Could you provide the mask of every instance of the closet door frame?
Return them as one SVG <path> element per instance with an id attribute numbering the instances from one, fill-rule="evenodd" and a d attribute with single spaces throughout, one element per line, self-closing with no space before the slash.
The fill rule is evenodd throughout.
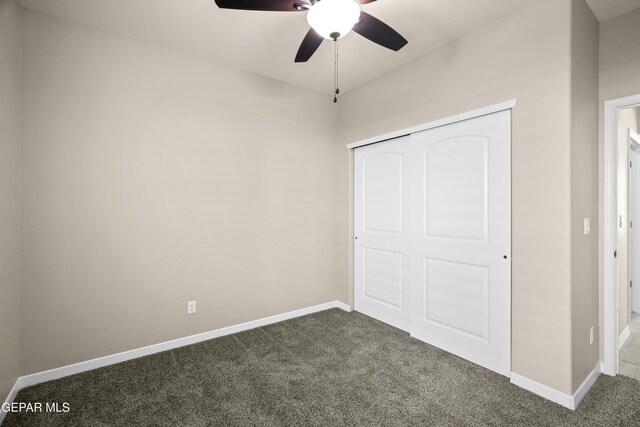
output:
<path id="1" fill-rule="evenodd" d="M 359 147 L 386 141 L 405 136 L 422 131 L 427 130 L 446 125 L 475 118 L 502 111 L 513 109 L 517 104 L 517 100 L 513 99 L 508 101 L 502 102 L 455 115 L 425 123 L 376 136 L 357 141 L 346 145 L 347 149 L 354 149 Z M 353 176 L 350 181 L 353 182 Z"/>
<path id="2" fill-rule="evenodd" d="M 486 115 L 512 109 L 516 106 L 517 102 L 514 98 L 513 100 L 503 102 L 434 121 L 384 134 L 379 136 L 358 141 L 347 145 L 347 148 L 352 149 L 368 145 L 390 140 L 435 128 L 480 117 Z M 351 251 L 352 273 L 350 287 L 352 292 L 355 288 L 355 267 L 356 263 L 355 256 L 355 240 L 357 237 L 355 227 L 355 198 L 353 198 L 352 213 L 350 220 L 350 233 L 352 238 Z M 354 161 L 351 166 L 352 170 L 351 182 L 354 186 L 352 196 L 355 197 L 355 156 L 354 152 L 351 157 Z M 350 295 L 350 305 L 354 307 L 355 293 Z M 414 311 L 410 301 L 406 301 L 410 313 Z M 411 324 L 409 324 L 405 330 L 411 332 Z M 511 257 L 509 247 L 509 263 Z M 509 339 L 509 347 L 511 347 L 511 343 Z"/>

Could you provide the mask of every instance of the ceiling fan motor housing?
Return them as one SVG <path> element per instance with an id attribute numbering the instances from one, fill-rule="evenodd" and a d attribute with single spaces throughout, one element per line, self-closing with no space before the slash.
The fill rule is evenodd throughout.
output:
<path id="1" fill-rule="evenodd" d="M 308 12 L 307 17 L 308 23 L 318 34 L 324 38 L 333 40 L 343 37 L 351 31 L 354 25 L 358 22 L 360 15 L 360 6 L 353 0 L 323 0 L 315 2 Z"/>

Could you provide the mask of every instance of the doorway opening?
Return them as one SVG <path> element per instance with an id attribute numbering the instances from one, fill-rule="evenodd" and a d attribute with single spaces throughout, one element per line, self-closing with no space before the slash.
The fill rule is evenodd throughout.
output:
<path id="1" fill-rule="evenodd" d="M 604 329 L 604 346 L 603 373 L 616 376 L 620 371 L 619 357 L 625 353 L 621 350 L 630 331 L 632 291 L 633 264 L 640 264 L 640 241 L 629 232 L 633 229 L 632 215 L 636 215 L 636 231 L 640 226 L 640 211 L 631 209 L 637 204 L 640 208 L 640 181 L 630 181 L 631 173 L 640 180 L 640 170 L 633 170 L 633 161 L 637 152 L 630 149 L 630 134 L 628 129 L 635 125 L 634 134 L 638 129 L 638 118 L 635 107 L 640 107 L 640 94 L 604 102 L 604 206 L 603 229 Z M 640 277 L 636 277 L 636 287 L 640 292 Z M 636 167 L 640 169 L 640 151 L 638 154 Z M 639 260 L 629 263 L 630 255 Z M 631 123 L 626 120 L 633 117 Z M 639 188 L 636 196 L 635 187 Z M 638 372 L 640 377 L 640 366 Z"/>
<path id="2" fill-rule="evenodd" d="M 631 107 L 618 110 L 618 137 L 619 159 L 618 182 L 618 211 L 621 218 L 627 217 L 627 221 L 620 221 L 618 231 L 618 263 L 619 279 L 618 286 L 619 292 L 618 303 L 619 307 L 618 316 L 618 345 L 619 351 L 618 372 L 622 375 L 640 380 L 640 342 L 636 341 L 640 333 L 640 270 L 639 254 L 640 244 L 640 174 L 638 170 L 640 166 L 640 138 L 637 133 L 639 127 L 640 107 Z"/>

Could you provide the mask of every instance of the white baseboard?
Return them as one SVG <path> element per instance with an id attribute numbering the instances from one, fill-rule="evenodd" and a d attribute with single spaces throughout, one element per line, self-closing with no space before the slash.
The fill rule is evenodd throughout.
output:
<path id="1" fill-rule="evenodd" d="M 569 395 L 515 373 L 511 372 L 511 383 L 534 393 L 546 399 L 572 410 L 576 409 L 598 378 L 601 372 L 601 364 L 599 361 L 594 368 L 573 395 Z"/>
<path id="2" fill-rule="evenodd" d="M 173 349 L 223 336 L 232 334 L 306 315 L 334 308 L 339 308 L 350 313 L 352 307 L 339 301 L 330 302 L 252 321 L 211 331 L 185 337 L 111 355 L 24 376 L 18 378 L 5 402 L 12 403 L 18 392 L 23 388 L 44 382 L 91 370 L 164 351 Z M 0 408 L 0 425 L 6 415 Z"/>
<path id="3" fill-rule="evenodd" d="M 595 383 L 600 375 L 602 371 L 600 362 L 599 361 L 591 372 L 579 387 L 573 395 L 575 406 L 576 409 L 587 394 L 591 388 Z"/>
<path id="4" fill-rule="evenodd" d="M 24 387 L 21 382 L 21 378 L 18 378 L 9 393 L 9 394 L 5 400 L 5 402 L 10 403 L 12 403 L 20 390 Z M 7 413 L 3 410 L 1 406 L 0 407 L 0 424 L 1 426 Z"/>
<path id="5" fill-rule="evenodd" d="M 618 349 L 620 349 L 624 344 L 629 337 L 630 335 L 630 328 L 628 324 L 620 334 L 618 340 Z"/>
<path id="6" fill-rule="evenodd" d="M 571 395 L 566 394 L 545 385 L 537 382 L 528 378 L 512 372 L 511 375 L 510 382 L 514 384 L 546 399 L 552 401 L 570 409 L 575 409 L 575 404 Z"/>

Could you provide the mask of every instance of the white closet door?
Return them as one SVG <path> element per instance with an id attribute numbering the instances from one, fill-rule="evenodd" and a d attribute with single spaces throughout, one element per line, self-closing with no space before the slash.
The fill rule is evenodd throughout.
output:
<path id="1" fill-rule="evenodd" d="M 407 205 L 409 136 L 391 141 L 358 148 L 355 152 L 354 159 L 355 186 L 354 221 L 355 238 L 354 245 L 354 308 L 358 311 L 404 330 L 408 330 L 410 314 L 406 307 L 409 291 L 407 250 L 408 246 L 407 224 L 408 214 Z"/>
<path id="2" fill-rule="evenodd" d="M 414 134 L 411 139 L 412 179 L 414 200 L 410 251 L 416 280 L 412 285 L 412 303 L 411 334 L 417 338 L 504 375 L 510 376 L 510 205 L 510 111 L 505 111 Z"/>

